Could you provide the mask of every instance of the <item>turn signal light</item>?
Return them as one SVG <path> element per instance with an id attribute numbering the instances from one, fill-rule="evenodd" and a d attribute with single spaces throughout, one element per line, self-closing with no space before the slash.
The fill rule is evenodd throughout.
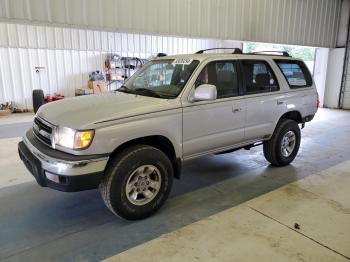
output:
<path id="1" fill-rule="evenodd" d="M 78 131 L 76 134 L 76 148 L 83 149 L 88 147 L 91 143 L 93 139 L 94 133 L 93 131 Z"/>

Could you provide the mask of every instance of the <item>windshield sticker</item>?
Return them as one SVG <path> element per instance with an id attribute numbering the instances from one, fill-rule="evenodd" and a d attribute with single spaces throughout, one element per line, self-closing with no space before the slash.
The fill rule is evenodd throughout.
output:
<path id="1" fill-rule="evenodd" d="M 187 58 L 178 58 L 174 60 L 173 63 L 174 65 L 178 64 L 183 65 L 187 65 L 192 64 L 190 63 L 194 60 L 193 59 Z"/>

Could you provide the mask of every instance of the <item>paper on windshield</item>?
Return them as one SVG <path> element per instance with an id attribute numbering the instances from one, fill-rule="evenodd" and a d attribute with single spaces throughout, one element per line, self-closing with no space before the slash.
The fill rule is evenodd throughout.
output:
<path id="1" fill-rule="evenodd" d="M 190 58 L 178 58 L 174 60 L 173 63 L 175 65 L 179 64 L 180 65 L 187 65 L 192 64 L 190 63 L 194 60 Z"/>

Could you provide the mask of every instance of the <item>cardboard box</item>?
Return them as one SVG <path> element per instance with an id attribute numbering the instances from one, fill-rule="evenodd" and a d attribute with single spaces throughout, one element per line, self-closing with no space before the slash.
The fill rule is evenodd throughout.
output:
<path id="1" fill-rule="evenodd" d="M 85 95 L 89 95 L 94 93 L 94 90 L 92 89 L 87 88 L 89 89 L 84 89 L 85 93 Z"/>
<path id="2" fill-rule="evenodd" d="M 3 109 L 5 110 L 0 110 L 0 116 L 7 116 L 11 114 L 11 110 L 7 109 Z"/>
<path id="3" fill-rule="evenodd" d="M 89 88 L 84 88 L 86 89 L 80 88 L 76 89 L 75 90 L 75 96 L 80 96 L 94 94 L 94 90 Z"/>
<path id="4" fill-rule="evenodd" d="M 85 95 L 85 89 L 81 88 L 76 88 L 75 91 L 75 96 L 78 96 Z"/>
<path id="5" fill-rule="evenodd" d="M 93 91 L 93 93 L 98 93 L 107 92 L 108 90 L 107 91 L 107 86 L 105 81 L 88 81 L 88 85 L 89 89 L 92 89 Z"/>
<path id="6" fill-rule="evenodd" d="M 123 81 L 124 79 L 124 78 L 121 74 L 117 73 L 109 73 L 107 74 L 106 75 L 106 79 L 109 81 Z"/>

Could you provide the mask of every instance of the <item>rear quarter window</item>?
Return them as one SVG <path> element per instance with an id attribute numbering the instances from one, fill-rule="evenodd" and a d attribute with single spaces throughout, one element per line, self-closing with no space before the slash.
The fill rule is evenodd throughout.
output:
<path id="1" fill-rule="evenodd" d="M 291 88 L 299 88 L 308 87 L 312 86 L 312 78 L 310 73 L 306 66 L 302 61 L 292 60 L 274 60 L 280 69 L 282 73 L 286 79 L 288 83 Z"/>

